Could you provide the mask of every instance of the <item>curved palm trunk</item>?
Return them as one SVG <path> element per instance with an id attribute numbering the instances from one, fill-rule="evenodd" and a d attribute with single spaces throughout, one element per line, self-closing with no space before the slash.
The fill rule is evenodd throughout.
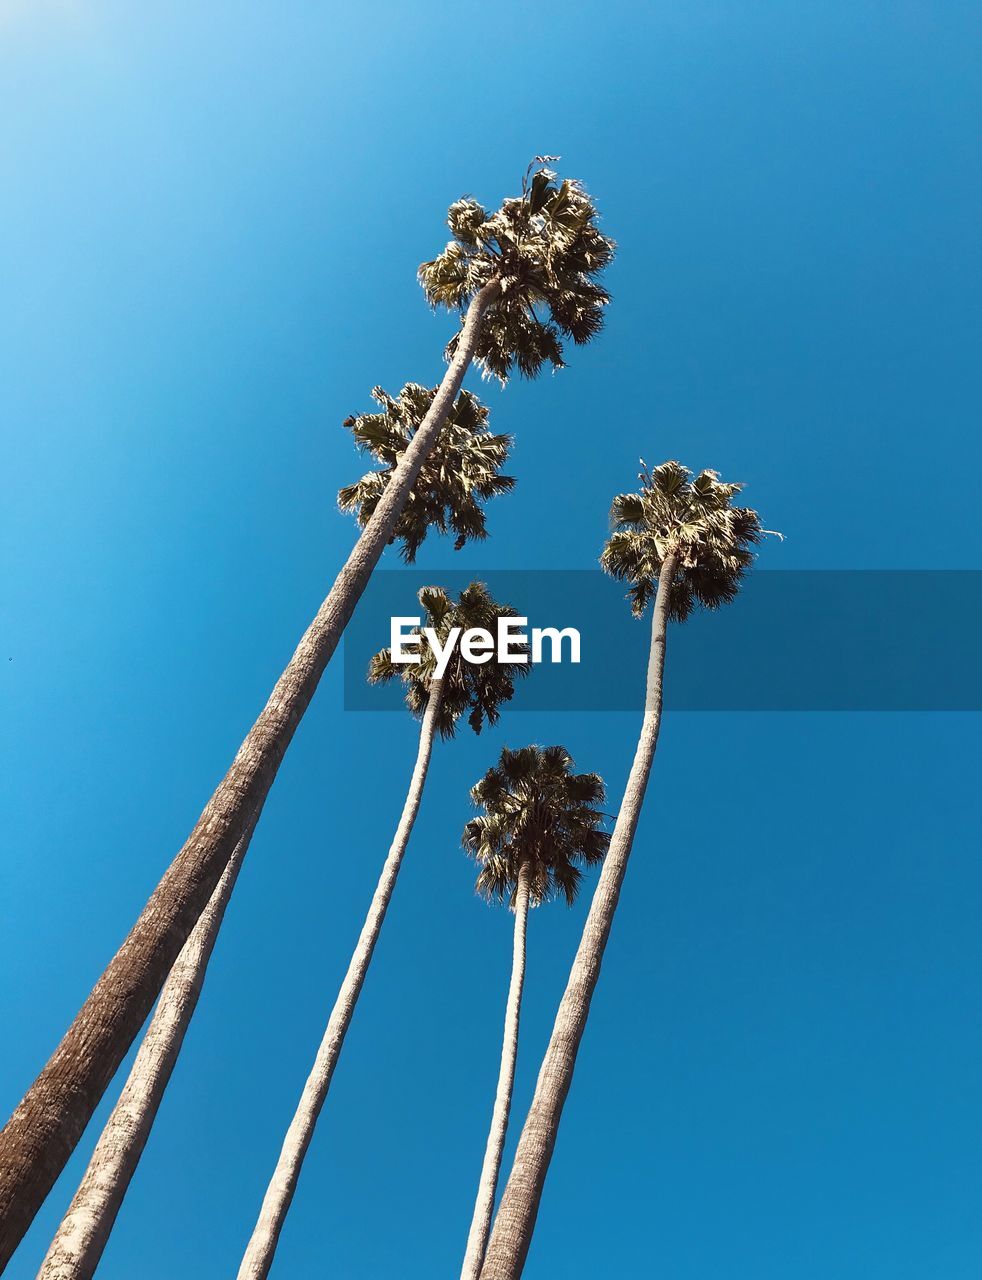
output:
<path id="1" fill-rule="evenodd" d="M 129 934 L 82 1007 L 65 1036 L 0 1134 L 0 1265 L 3 1269 L 73 1150 L 105 1090 L 145 1020 L 171 968 L 217 884 L 252 815 L 259 814 L 289 744 L 350 617 L 390 537 L 425 458 L 437 440 L 473 356 L 485 312 L 501 290 L 494 279 L 477 294 L 469 306 L 459 345 L 430 407 L 376 509 L 225 776 L 205 808 L 183 849 L 168 869 Z"/>
<path id="2" fill-rule="evenodd" d="M 119 1099 L 100 1136 L 82 1180 L 44 1258 L 37 1280 L 87 1280 L 94 1275 L 129 1185 L 143 1151 L 195 1009 L 220 925 L 252 834 L 252 826 L 238 844 L 212 896 L 172 968 Z"/>
<path id="3" fill-rule="evenodd" d="M 507 999 L 500 1069 L 491 1123 L 460 1280 L 478 1280 L 487 1245 L 509 1117 L 516 1064 L 521 1004 L 526 962 L 526 933 L 529 902 L 529 865 L 526 861 L 521 867 L 516 889 L 512 972 Z"/>
<path id="4" fill-rule="evenodd" d="M 663 561 L 653 613 L 644 716 L 639 741 L 608 850 L 537 1081 L 536 1089 L 495 1221 L 480 1280 L 517 1280 L 523 1271 L 564 1106 L 622 886 L 656 748 L 662 709 L 662 686 L 670 590 L 678 559 L 672 552 Z"/>
<path id="5" fill-rule="evenodd" d="M 418 753 L 404 807 L 364 924 L 299 1103 L 289 1127 L 256 1224 L 240 1265 L 238 1280 L 263 1280 L 269 1273 L 282 1227 L 294 1195 L 298 1178 L 344 1042 L 386 914 L 422 797 L 442 698 L 442 681 L 432 680 L 420 733 Z"/>

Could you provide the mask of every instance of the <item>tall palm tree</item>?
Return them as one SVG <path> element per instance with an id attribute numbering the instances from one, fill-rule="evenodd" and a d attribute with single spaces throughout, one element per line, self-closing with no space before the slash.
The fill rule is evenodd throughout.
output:
<path id="1" fill-rule="evenodd" d="M 249 826 L 168 977 L 121 1096 L 101 1134 L 80 1185 L 50 1246 L 37 1280 L 87 1280 L 95 1271 L 148 1137 L 200 995 L 209 959 L 253 829 Z M 429 528 L 455 531 L 458 550 L 469 538 L 486 536 L 483 502 L 514 487 L 513 477 L 500 474 L 512 444 L 510 436 L 494 435 L 486 428 L 488 411 L 472 394 L 461 392 L 427 461 L 419 471 L 408 502 L 394 528 L 392 540 L 401 539 L 404 559 L 412 561 Z M 396 399 L 376 388 L 373 394 L 385 411 L 346 420 L 360 448 L 372 452 L 382 466 L 339 492 L 341 509 L 356 511 L 363 526 L 393 475 L 434 394 L 410 383 Z"/>
<path id="2" fill-rule="evenodd" d="M 304 1160 L 348 1030 L 387 911 L 420 804 L 436 732 L 444 738 L 453 738 L 457 721 L 468 710 L 471 729 L 479 733 L 485 720 L 492 724 L 498 721 L 501 704 L 513 697 L 515 677 L 529 672 L 527 663 L 499 663 L 496 657 L 481 665 L 466 662 L 457 649 L 442 677 L 436 677 L 436 657 L 426 638 L 418 630 L 419 665 L 395 665 L 387 648 L 373 657 L 368 678 L 377 684 L 399 676 L 404 680 L 407 706 L 421 721 L 418 752 L 403 810 L 367 915 L 300 1100 L 290 1124 L 238 1274 L 240 1280 L 260 1280 L 268 1275 Z M 452 628 L 482 627 L 493 632 L 500 616 L 515 617 L 514 610 L 496 603 L 481 583 L 471 583 L 454 603 L 441 588 L 425 587 L 418 594 L 427 622 L 444 645 Z"/>
<path id="3" fill-rule="evenodd" d="M 447 216 L 453 238 L 442 254 L 418 269 L 427 300 L 461 312 L 462 326 L 449 345 L 449 366 L 391 481 L 324 601 L 190 835 L 53 1054 L 0 1134 L 0 1270 L 4 1267 L 73 1150 L 105 1090 L 139 1030 L 254 814 L 258 815 L 293 736 L 352 613 L 402 513 L 419 470 L 437 440 L 472 361 L 504 380 L 514 364 L 529 377 L 547 360 L 556 365 L 562 362 L 562 337 L 584 344 L 599 330 L 607 295 L 595 280 L 613 255 L 613 243 L 598 230 L 595 204 L 579 185 L 532 165 L 519 197 L 505 201 L 491 217 L 472 199 L 456 202 Z"/>
<path id="4" fill-rule="evenodd" d="M 733 504 L 742 486 L 721 482 L 715 472 L 705 470 L 696 476 L 673 460 L 641 474 L 641 493 L 616 496 L 612 508 L 613 531 L 600 559 L 605 571 L 630 583 L 633 612 L 640 617 L 654 596 L 644 713 L 639 740 L 609 848 L 539 1074 L 537 1084 L 489 1242 L 480 1280 L 515 1280 L 522 1274 L 558 1129 L 624 877 L 655 752 L 662 712 L 662 685 L 668 620 L 684 621 L 698 604 L 713 610 L 734 600 L 763 533 L 757 512 Z"/>
<path id="5" fill-rule="evenodd" d="M 526 934 L 528 909 L 560 894 L 571 907 L 582 879 L 581 865 L 592 865 L 603 860 L 610 838 L 600 827 L 605 815 L 596 807 L 605 801 L 604 781 L 596 774 L 573 774 L 573 757 L 562 747 L 530 746 L 517 751 L 503 750 L 499 762 L 471 789 L 472 800 L 486 811 L 466 825 L 462 844 L 482 864 L 476 889 L 489 900 L 507 901 L 515 915 L 512 970 L 507 998 L 501 1059 L 491 1123 L 460 1280 L 478 1280 L 487 1243 L 507 1129 L 514 1078 L 526 960 Z"/>

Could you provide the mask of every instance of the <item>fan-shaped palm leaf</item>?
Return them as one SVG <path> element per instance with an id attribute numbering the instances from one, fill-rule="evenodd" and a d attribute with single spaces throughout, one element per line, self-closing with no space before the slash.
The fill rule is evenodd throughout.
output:
<path id="1" fill-rule="evenodd" d="M 500 291 L 487 310 L 474 357 L 485 373 L 506 382 L 515 365 L 525 377 L 535 377 L 545 363 L 562 368 L 564 338 L 583 345 L 600 331 L 609 295 L 596 279 L 613 259 L 615 243 L 599 230 L 597 208 L 581 184 L 571 179 L 562 180 L 542 163 L 551 157 L 538 157 L 526 174 L 521 195 L 504 200 L 498 210 L 490 214 L 474 198 L 463 198 L 451 206 L 447 219 L 453 238 L 439 256 L 421 265 L 418 275 L 431 304 L 461 310 L 492 280 L 500 282 Z M 460 333 L 447 346 L 448 359 L 456 351 Z"/>
<path id="2" fill-rule="evenodd" d="M 487 536 L 482 502 L 514 488 L 515 478 L 500 473 L 508 457 L 513 437 L 494 434 L 487 429 L 488 410 L 473 394 L 462 390 L 446 418 L 437 440 L 419 470 L 403 510 L 391 533 L 390 543 L 401 539 L 403 560 L 412 563 L 430 528 L 455 535 L 454 549 L 460 550 L 468 540 L 484 540 Z M 378 387 L 371 392 L 381 411 L 347 418 L 343 425 L 350 430 L 359 448 L 382 465 L 338 492 L 338 504 L 343 511 L 355 511 L 360 527 L 368 524 L 431 405 L 437 390 L 410 383 L 394 398 Z"/>
<path id="3" fill-rule="evenodd" d="M 418 635 L 419 664 L 394 664 L 388 647 L 371 658 L 368 675 L 370 683 L 382 683 L 398 677 L 404 682 L 408 707 L 415 716 L 422 717 L 429 700 L 431 683 L 436 667 L 436 657 L 424 633 L 426 627 L 434 630 L 443 646 L 452 629 L 459 628 L 462 633 L 472 628 L 481 628 L 495 636 L 498 618 L 519 616 L 512 607 L 496 603 L 483 583 L 473 582 L 453 601 L 440 587 L 423 587 L 418 596 L 425 615 L 422 625 L 412 633 Z M 495 725 L 500 717 L 500 706 L 514 696 L 514 679 L 527 676 L 531 668 L 528 662 L 500 662 L 495 655 L 482 664 L 470 663 L 463 658 L 458 647 L 454 651 L 441 681 L 441 708 L 437 723 L 442 738 L 453 737 L 458 719 L 467 711 L 469 726 L 479 734 L 484 723 Z M 521 653 L 523 647 L 512 641 L 512 652 Z"/>
<path id="4" fill-rule="evenodd" d="M 715 471 L 705 470 L 696 475 L 674 460 L 654 468 L 641 471 L 642 492 L 615 496 L 611 510 L 613 532 L 601 556 L 602 567 L 614 577 L 632 583 L 629 595 L 635 615 L 640 616 L 655 592 L 662 566 L 669 553 L 673 556 L 675 567 L 670 593 L 670 618 L 683 622 L 697 604 L 713 610 L 734 600 L 743 577 L 755 558 L 752 549 L 764 535 L 757 512 L 733 504 L 743 485 L 722 482 Z"/>
<path id="5" fill-rule="evenodd" d="M 558 895 L 571 906 L 581 879 L 580 866 L 601 862 L 610 838 L 601 828 L 604 816 L 599 807 L 605 799 L 604 784 L 597 774 L 573 774 L 573 760 L 563 746 L 541 747 L 532 745 L 518 750 L 503 749 L 499 760 L 471 790 L 472 800 L 486 811 L 464 827 L 463 846 L 481 865 L 476 888 L 485 898 L 513 901 L 520 868 L 527 863 L 531 869 L 530 893 L 533 906 Z"/>

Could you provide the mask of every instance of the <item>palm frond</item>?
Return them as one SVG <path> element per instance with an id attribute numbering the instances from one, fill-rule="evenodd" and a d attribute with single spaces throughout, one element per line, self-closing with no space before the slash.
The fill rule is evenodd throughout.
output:
<path id="1" fill-rule="evenodd" d="M 484 373 L 505 383 L 516 368 L 526 378 L 536 377 L 546 363 L 555 369 L 563 367 L 563 338 L 582 346 L 600 332 L 609 295 L 596 279 L 611 262 L 617 246 L 599 230 L 597 207 L 580 182 L 562 179 L 539 159 L 526 172 L 521 196 L 505 199 L 493 214 L 469 196 L 451 205 L 447 220 L 453 238 L 436 258 L 420 265 L 418 276 L 430 305 L 462 312 L 478 291 L 493 278 L 501 283 L 500 293 L 486 314 L 475 358 Z M 447 359 L 454 355 L 460 334 L 447 344 Z M 548 314 L 540 319 L 539 308 Z"/>
<path id="2" fill-rule="evenodd" d="M 575 774 L 573 758 L 563 746 L 528 746 L 515 750 L 504 748 L 497 762 L 471 790 L 471 799 L 485 811 L 465 825 L 461 845 L 481 866 L 475 889 L 489 900 L 512 902 L 522 867 L 528 870 L 532 905 L 560 896 L 572 906 L 582 879 L 582 868 L 603 859 L 610 837 L 602 828 L 605 816 L 599 807 L 605 796 L 604 782 L 595 774 Z"/>
<path id="3" fill-rule="evenodd" d="M 443 647 L 453 627 L 463 632 L 473 628 L 482 628 L 495 635 L 499 617 L 518 617 L 512 606 L 497 603 L 483 583 L 473 581 L 454 599 L 438 586 L 423 586 L 417 595 L 424 614 L 422 624 L 417 628 L 419 664 L 393 664 L 389 649 L 383 649 L 369 661 L 368 682 L 382 683 L 397 676 L 403 681 L 407 705 L 414 716 L 423 717 L 428 701 L 430 685 L 436 671 L 436 656 L 423 630 L 430 627 Z M 485 664 L 468 663 L 456 648 L 442 678 L 442 701 L 437 726 L 443 738 L 453 738 L 459 721 L 465 714 L 472 730 L 479 735 L 485 723 L 495 725 L 500 717 L 501 707 L 514 696 L 515 680 L 529 675 L 529 661 L 500 662 L 495 652 Z M 529 656 L 527 647 L 512 643 L 514 654 Z"/>
<path id="4" fill-rule="evenodd" d="M 671 588 L 670 617 L 683 622 L 696 606 L 717 610 L 737 597 L 743 578 L 755 559 L 753 548 L 765 534 L 756 510 L 733 505 L 743 486 L 722 481 L 716 471 L 705 470 L 696 475 L 673 459 L 649 470 L 642 463 L 641 492 L 615 496 L 611 509 L 612 532 L 601 554 L 601 567 L 614 578 L 630 583 L 629 598 L 636 617 L 641 615 L 655 594 L 662 565 L 670 552 L 677 557 L 677 567 Z"/>
<path id="5" fill-rule="evenodd" d="M 412 563 L 430 530 L 454 534 L 454 547 L 459 550 L 469 541 L 487 538 L 484 502 L 515 487 L 515 478 L 500 473 L 511 451 L 512 436 L 492 433 L 487 426 L 488 410 L 471 392 L 462 391 L 417 477 L 390 541 L 400 541 L 403 561 Z M 347 418 L 344 425 L 351 432 L 359 449 L 374 458 L 381 466 L 338 492 L 339 509 L 354 512 L 361 527 L 368 525 L 436 392 L 411 382 L 394 398 L 377 386 L 372 393 L 381 411 Z"/>

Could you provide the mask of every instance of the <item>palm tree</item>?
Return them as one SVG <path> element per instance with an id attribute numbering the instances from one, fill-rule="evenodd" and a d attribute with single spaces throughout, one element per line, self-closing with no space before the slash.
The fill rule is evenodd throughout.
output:
<path id="1" fill-rule="evenodd" d="M 492 767 L 470 792 L 474 803 L 483 806 L 486 812 L 466 824 L 463 845 L 482 865 L 476 889 L 489 900 L 508 901 L 515 916 L 512 969 L 507 999 L 501 1060 L 491 1123 L 460 1280 L 478 1280 L 489 1233 L 511 1103 L 526 960 L 525 947 L 528 909 L 560 894 L 571 907 L 576 897 L 582 876 L 579 865 L 592 865 L 603 860 L 610 838 L 599 828 L 605 815 L 597 808 L 605 799 L 604 781 L 596 774 L 572 774 L 573 760 L 565 748 L 530 746 L 517 751 L 503 750 L 498 764 Z"/>
<path id="2" fill-rule="evenodd" d="M 733 504 L 742 486 L 721 482 L 715 472 L 705 471 L 696 476 L 675 461 L 641 472 L 641 493 L 616 496 L 612 508 L 613 532 L 600 559 L 605 571 L 632 584 L 629 595 L 638 618 L 654 596 L 644 714 L 639 741 L 610 844 L 552 1032 L 489 1244 L 480 1280 L 515 1280 L 522 1274 L 559 1125 L 623 881 L 656 748 L 662 710 L 662 684 L 668 620 L 684 621 L 697 604 L 713 610 L 733 600 L 754 557 L 752 549 L 764 533 L 756 512 Z"/>
<path id="3" fill-rule="evenodd" d="M 421 720 L 418 752 L 402 814 L 363 926 L 298 1105 L 291 1122 L 238 1273 L 240 1280 L 260 1280 L 268 1275 L 317 1120 L 324 1103 L 391 898 L 422 797 L 435 735 L 453 738 L 458 719 L 469 709 L 469 725 L 478 734 L 485 720 L 492 725 L 498 721 L 501 704 L 513 697 L 515 676 L 528 673 L 527 663 L 501 663 L 495 658 L 481 665 L 468 663 L 457 649 L 442 677 L 435 676 L 436 658 L 426 638 L 419 632 L 419 665 L 396 665 L 388 649 L 380 651 L 369 664 L 369 680 L 376 684 L 399 676 L 404 680 L 408 709 Z M 429 626 L 444 645 L 452 627 L 481 627 L 494 631 L 499 616 L 514 617 L 514 610 L 496 603 L 481 583 L 471 583 L 454 603 L 439 587 L 424 587 L 418 595 Z"/>
<path id="4" fill-rule="evenodd" d="M 513 366 L 532 377 L 545 361 L 561 364 L 563 336 L 584 344 L 599 330 L 608 296 L 594 279 L 613 257 L 613 243 L 598 230 L 595 204 L 580 186 L 532 164 L 519 197 L 507 200 L 491 217 L 472 199 L 455 202 L 447 216 L 453 238 L 442 254 L 418 269 L 427 300 L 461 312 L 463 325 L 450 343 L 448 368 L 417 431 L 339 575 L 186 842 L 54 1052 L 0 1134 L 0 1270 L 6 1264 L 77 1143 L 99 1101 L 140 1028 L 254 814 L 260 812 L 286 751 L 353 611 L 401 515 L 420 468 L 436 442 L 472 361 L 504 380 Z"/>
<path id="5" fill-rule="evenodd" d="M 118 1103 L 103 1130 L 77 1192 L 54 1237 L 39 1274 L 39 1280 L 87 1280 L 95 1271 L 148 1137 L 200 994 L 211 953 L 253 829 L 250 825 L 172 969 Z M 511 437 L 491 435 L 486 426 L 488 411 L 474 396 L 462 391 L 430 456 L 418 474 L 408 503 L 395 527 L 392 540 L 401 539 L 403 557 L 411 562 L 430 525 L 455 531 L 458 550 L 469 537 L 485 537 L 483 501 L 514 487 L 513 477 L 499 474 L 511 447 Z M 346 421 L 360 446 L 373 452 L 383 466 L 338 493 L 341 509 L 357 511 L 362 525 L 371 517 L 366 508 L 377 501 L 398 465 L 400 441 L 403 453 L 434 395 L 410 383 L 395 400 L 376 387 L 374 396 L 384 407 L 383 414 L 368 414 Z"/>

